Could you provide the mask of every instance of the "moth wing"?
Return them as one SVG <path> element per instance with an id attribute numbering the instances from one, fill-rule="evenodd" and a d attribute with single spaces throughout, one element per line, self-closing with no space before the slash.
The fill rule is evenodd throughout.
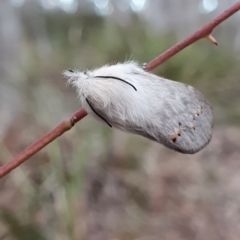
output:
<path id="1" fill-rule="evenodd" d="M 184 84 L 167 80 L 169 83 L 168 89 L 169 93 L 169 97 L 164 99 L 164 109 L 161 109 L 161 111 L 157 112 L 161 121 L 162 128 L 160 128 L 157 137 L 155 134 L 155 140 L 170 148 L 183 153 L 189 153 L 193 154 L 199 151 L 203 148 L 210 142 L 212 135 L 212 111 L 210 106 L 201 93 L 192 87 Z"/>

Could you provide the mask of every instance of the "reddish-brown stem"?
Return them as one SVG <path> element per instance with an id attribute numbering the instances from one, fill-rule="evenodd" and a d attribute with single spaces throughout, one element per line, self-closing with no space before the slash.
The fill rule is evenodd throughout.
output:
<path id="1" fill-rule="evenodd" d="M 55 139 L 60 136 L 66 131 L 70 130 L 75 124 L 75 123 L 79 121 L 87 115 L 87 112 L 83 109 L 81 109 L 70 117 L 69 119 L 63 121 L 57 126 L 52 130 L 35 142 L 28 147 L 22 152 L 18 155 L 12 160 L 4 165 L 4 166 L 0 167 L 0 178 L 2 177 L 11 171 L 29 158 L 51 142 Z"/>
<path id="2" fill-rule="evenodd" d="M 155 68 L 177 53 L 193 43 L 200 39 L 205 37 L 210 34 L 215 27 L 235 13 L 240 10 L 240 1 L 239 1 L 214 19 L 192 34 L 191 35 L 180 42 L 176 44 L 164 52 L 154 59 L 148 63 L 144 67 L 146 71 L 149 71 Z"/>
<path id="3" fill-rule="evenodd" d="M 74 125 L 77 122 L 86 116 L 87 112 L 83 109 L 81 109 L 70 117 L 69 119 L 64 121 L 44 136 L 28 147 L 22 152 L 10 161 L 1 167 L 0 168 L 0 178 L 1 178 L 25 161 L 44 147 L 55 139 L 61 135 L 66 131 L 70 130 Z M 145 65 L 145 70 L 149 71 L 153 69 L 180 51 L 194 42 L 209 35 L 216 26 L 236 12 L 240 10 L 240 1 L 239 1 L 221 14 L 213 20 L 191 35 L 182 41 L 173 46 L 157 57 Z"/>

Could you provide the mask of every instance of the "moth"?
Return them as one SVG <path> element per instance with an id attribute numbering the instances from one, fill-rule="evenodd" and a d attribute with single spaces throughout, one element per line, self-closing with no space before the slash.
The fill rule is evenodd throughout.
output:
<path id="1" fill-rule="evenodd" d="M 212 111 L 210 105 L 201 93 L 191 86 L 157 76 L 146 71 L 137 63 L 133 61 L 111 65 L 106 65 L 100 68 L 90 71 L 83 72 L 70 70 L 64 71 L 64 76 L 68 78 L 68 82 L 75 87 L 82 107 L 91 115 L 97 119 L 106 123 L 111 127 L 115 127 L 124 131 L 140 135 L 155 141 L 169 148 L 182 153 L 192 154 L 197 152 L 204 148 L 210 141 L 212 136 Z"/>

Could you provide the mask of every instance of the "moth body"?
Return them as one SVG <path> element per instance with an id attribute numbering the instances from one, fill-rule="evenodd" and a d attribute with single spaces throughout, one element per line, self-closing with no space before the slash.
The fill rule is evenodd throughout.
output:
<path id="1" fill-rule="evenodd" d="M 155 141 L 159 142 L 167 147 L 183 153 L 196 153 L 207 145 L 211 139 L 212 133 L 212 113 L 211 108 L 201 93 L 192 87 L 185 84 L 166 79 L 155 75 L 145 71 L 136 62 L 128 62 L 120 64 L 107 65 L 95 70 L 86 72 L 70 71 L 65 71 L 64 75 L 68 78 L 70 83 L 76 88 L 82 107 L 90 114 L 99 120 L 107 122 L 108 124 L 121 130 L 141 135 Z"/>

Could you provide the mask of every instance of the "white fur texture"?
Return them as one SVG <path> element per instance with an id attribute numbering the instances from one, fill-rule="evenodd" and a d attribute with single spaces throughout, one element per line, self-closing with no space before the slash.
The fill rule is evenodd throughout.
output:
<path id="1" fill-rule="evenodd" d="M 159 77 L 143 70 L 137 63 L 132 61 L 113 65 L 107 65 L 95 70 L 85 72 L 71 71 L 65 71 L 64 76 L 68 78 L 70 83 L 76 88 L 82 107 L 90 114 L 102 121 L 92 110 L 86 100 L 87 99 L 96 112 L 104 118 L 109 123 L 116 128 L 141 135 L 165 145 L 170 148 L 183 153 L 194 153 L 200 150 L 210 142 L 212 134 L 212 112 L 209 105 L 200 92 L 199 92 L 192 87 L 184 84 Z M 134 85 L 137 91 L 130 85 L 114 78 L 120 78 Z M 103 76 L 108 78 L 102 78 Z"/>

